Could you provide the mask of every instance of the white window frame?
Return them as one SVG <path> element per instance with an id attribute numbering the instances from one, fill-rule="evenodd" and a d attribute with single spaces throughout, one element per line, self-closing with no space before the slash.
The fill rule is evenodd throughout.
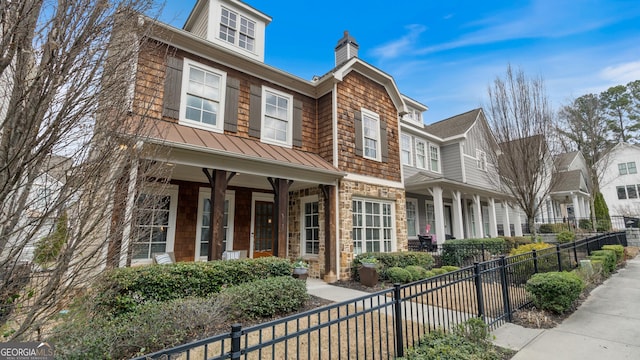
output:
<path id="1" fill-rule="evenodd" d="M 321 241 L 320 236 L 320 204 L 319 199 L 317 195 L 300 198 L 300 254 L 306 258 L 317 258 L 320 252 L 319 250 Z M 306 204 L 313 203 L 318 203 L 318 212 L 316 215 L 318 218 L 318 224 L 317 229 L 318 235 L 318 239 L 311 239 L 311 241 L 317 241 L 318 245 L 318 253 L 309 253 L 306 251 L 307 247 L 306 246 L 308 241 L 306 231 L 309 228 L 316 228 L 313 226 L 308 226 L 307 221 L 307 215 L 305 210 Z"/>
<path id="2" fill-rule="evenodd" d="M 441 171 L 441 166 L 439 152 L 440 154 L 440 149 L 439 147 L 435 145 L 430 143 L 429 146 L 429 166 L 431 171 L 433 172 L 440 173 Z M 433 163 L 435 161 L 437 165 L 437 168 L 434 168 Z M 435 156 L 434 158 L 434 154 L 435 152 Z"/>
<path id="3" fill-rule="evenodd" d="M 219 39 L 251 53 L 256 53 L 257 42 L 258 22 L 248 17 L 243 14 L 224 6 L 221 6 L 217 37 Z M 230 14 L 234 14 L 236 18 L 235 21 L 236 22 L 235 27 L 223 24 L 222 20 L 223 12 L 226 10 Z M 230 41 L 221 37 L 221 34 L 223 27 L 228 28 L 234 31 L 234 41 Z M 251 49 L 240 45 L 240 40 L 241 34 L 253 40 L 253 48 Z M 253 24 L 253 36 L 249 36 L 248 31 L 242 32 L 242 23 L 243 20 L 249 23 Z"/>
<path id="4" fill-rule="evenodd" d="M 436 226 L 435 210 L 435 206 L 434 201 L 430 200 L 426 200 L 425 202 L 425 233 L 427 234 L 431 234 L 435 234 Z M 427 227 L 426 225 L 430 225 L 429 230 L 429 232 L 427 233 Z"/>
<path id="5" fill-rule="evenodd" d="M 427 143 L 421 139 L 415 138 L 414 146 L 415 148 L 415 165 L 417 168 L 424 169 L 428 169 L 428 151 Z M 418 146 L 420 143 L 422 146 L 422 152 L 419 151 Z M 420 158 L 422 159 L 420 162 Z"/>
<path id="6" fill-rule="evenodd" d="M 166 240 L 165 252 L 174 252 L 175 234 L 177 213 L 178 191 L 178 185 L 144 185 L 141 190 L 140 193 L 152 195 L 169 196 L 170 200 L 168 226 Z M 149 258 L 141 259 L 135 259 L 131 258 L 131 265 L 135 265 L 152 264 L 153 262 L 152 253 Z M 133 237 L 129 243 L 130 248 L 138 242 Z M 137 228 L 137 224 L 132 224 L 132 228 Z"/>
<path id="7" fill-rule="evenodd" d="M 204 199 L 210 199 L 211 193 L 211 189 L 206 187 L 201 187 L 199 190 L 198 204 L 196 228 L 195 249 L 194 257 L 195 261 L 208 261 L 208 254 L 200 254 L 202 229 L 203 225 L 202 221 L 204 209 Z M 235 210 L 235 191 L 231 190 L 227 190 L 225 193 L 225 201 L 228 201 L 228 212 L 226 228 L 226 247 L 223 251 L 232 251 L 233 249 L 234 226 Z"/>
<path id="8" fill-rule="evenodd" d="M 226 81 L 227 73 L 209 66 L 199 63 L 189 59 L 185 58 L 183 62 L 183 70 L 180 99 L 180 124 L 211 131 L 220 132 L 221 134 L 224 130 L 224 114 L 226 90 Z M 189 85 L 189 76 L 191 68 L 195 68 L 210 73 L 219 77 L 220 79 L 219 99 L 212 99 L 204 98 L 213 101 L 217 101 L 218 105 L 218 112 L 216 115 L 216 124 L 214 125 L 204 123 L 186 118 L 187 100 Z"/>
<path id="9" fill-rule="evenodd" d="M 380 120 L 380 116 L 376 113 L 366 109 L 361 108 L 362 126 L 362 153 L 363 157 L 368 159 L 377 161 L 381 161 L 381 137 Z M 370 139 L 375 142 L 375 146 L 376 156 L 374 157 L 367 155 L 367 139 Z M 375 132 L 375 137 L 367 136 L 367 130 L 366 121 L 365 117 L 373 121 L 375 125 L 371 127 Z"/>
<path id="10" fill-rule="evenodd" d="M 413 155 L 412 136 L 405 134 L 401 134 L 401 160 L 403 165 L 413 166 Z M 406 139 L 408 142 L 404 143 Z M 405 157 L 406 154 L 406 159 Z"/>
<path id="11" fill-rule="evenodd" d="M 415 235 L 410 235 L 409 230 L 410 230 L 409 221 L 410 217 L 408 207 L 406 207 L 405 212 L 406 210 L 407 228 L 407 236 L 410 238 L 417 238 L 417 235 L 420 234 L 419 227 L 419 215 L 418 200 L 414 198 L 407 198 L 406 201 L 407 204 L 412 204 L 415 210 L 414 217 L 413 219 L 414 225 L 413 229 L 415 233 Z"/>
<path id="12" fill-rule="evenodd" d="M 407 121 L 413 123 L 420 125 L 423 125 L 422 116 L 422 112 L 418 111 L 419 110 L 412 108 L 407 109 L 409 110 L 407 114 L 405 114 L 403 118 Z"/>
<path id="13" fill-rule="evenodd" d="M 630 174 L 637 174 L 637 170 L 635 161 L 631 162 L 627 162 L 627 173 Z"/>
<path id="14" fill-rule="evenodd" d="M 486 153 L 480 149 L 476 149 L 476 154 L 477 168 L 483 171 L 487 171 L 487 166 Z"/>
<path id="15" fill-rule="evenodd" d="M 261 142 L 283 146 L 292 147 L 293 118 L 293 95 L 285 93 L 281 91 L 263 86 L 262 89 L 262 103 L 261 132 Z M 287 99 L 287 114 L 286 125 L 287 129 L 286 140 L 282 141 L 265 136 L 266 132 L 265 129 L 267 114 L 266 116 L 267 96 L 268 93 Z M 283 119 L 274 118 L 281 121 Z"/>
<path id="16" fill-rule="evenodd" d="M 375 252 L 377 250 L 367 251 L 367 247 L 368 243 L 372 243 L 372 248 L 374 243 L 378 243 L 378 252 L 391 252 L 395 251 L 396 247 L 395 203 L 390 201 L 364 198 L 358 198 L 354 197 L 352 200 L 352 220 L 359 216 L 361 226 L 356 226 L 356 223 L 352 223 L 352 231 L 353 251 L 355 255 L 367 252 Z M 377 215 L 380 226 L 379 227 L 367 225 L 367 203 L 376 204 L 380 206 L 380 211 Z M 367 240 L 367 230 L 378 230 L 379 235 L 378 239 Z M 357 239 L 353 238 L 356 228 L 361 229 L 362 239 Z M 355 212 L 353 206 L 356 202 L 361 204 L 362 209 L 361 213 Z M 385 207 L 389 208 L 389 214 L 385 214 Z M 374 216 L 370 219 L 375 221 Z M 388 236 L 386 239 L 385 234 Z"/>

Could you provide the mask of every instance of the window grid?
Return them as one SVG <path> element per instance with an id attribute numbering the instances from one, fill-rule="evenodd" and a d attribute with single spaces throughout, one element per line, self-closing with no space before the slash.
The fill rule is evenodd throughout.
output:
<path id="1" fill-rule="evenodd" d="M 378 160 L 379 130 L 379 119 L 364 113 L 362 115 L 363 132 L 364 140 L 364 157 L 372 159 Z"/>
<path id="2" fill-rule="evenodd" d="M 486 155 L 486 154 L 484 151 L 480 150 L 476 150 L 477 168 L 485 171 L 487 170 Z"/>
<path id="3" fill-rule="evenodd" d="M 394 228 L 392 213 L 392 208 L 390 203 L 361 200 L 353 200 L 352 205 L 353 225 L 352 232 L 352 236 L 355 254 L 360 254 L 364 252 L 390 252 L 392 249 L 392 243 Z"/>
<path id="4" fill-rule="evenodd" d="M 203 203 L 202 220 L 200 242 L 200 257 L 208 256 L 208 252 L 210 235 L 210 229 L 211 203 L 210 198 L 204 198 Z M 223 243 L 222 247 L 223 251 L 227 249 L 227 240 L 229 225 L 229 200 L 225 200 L 224 208 L 223 223 Z"/>
<path id="5" fill-rule="evenodd" d="M 430 144 L 430 148 L 431 170 L 435 172 L 439 172 L 439 148 L 435 146 L 431 145 Z"/>
<path id="6" fill-rule="evenodd" d="M 436 221 L 435 220 L 435 208 L 433 203 L 427 201 L 426 206 L 426 222 L 425 233 L 432 234 L 435 232 Z"/>
<path id="7" fill-rule="evenodd" d="M 406 210 L 407 226 L 408 236 L 413 237 L 417 236 L 417 229 L 418 225 L 417 220 L 417 204 L 416 200 L 412 199 L 408 199 L 406 202 Z"/>
<path id="8" fill-rule="evenodd" d="M 411 136 L 404 134 L 402 134 L 401 139 L 401 144 L 402 150 L 401 148 L 402 163 L 405 165 L 412 165 L 412 155 Z"/>
<path id="9" fill-rule="evenodd" d="M 223 40 L 249 51 L 253 52 L 255 48 L 255 22 L 230 10 L 223 7 L 221 14 L 220 30 L 219 37 Z M 238 27 L 238 18 L 240 19 Z"/>
<path id="10" fill-rule="evenodd" d="M 426 145 L 423 141 L 416 139 L 415 141 L 416 163 L 416 167 L 423 169 L 426 169 L 427 165 L 426 158 Z"/>
<path id="11" fill-rule="evenodd" d="M 318 255 L 320 243 L 319 238 L 319 204 L 317 200 L 312 202 L 308 202 L 304 204 L 304 221 L 303 225 L 304 237 L 304 252 L 308 255 Z"/>
<path id="12" fill-rule="evenodd" d="M 289 128 L 290 122 L 290 99 L 282 95 L 277 94 L 271 91 L 266 90 L 265 93 L 266 100 L 265 101 L 264 124 L 262 134 L 263 139 L 277 142 L 287 144 L 290 142 Z"/>
<path id="13" fill-rule="evenodd" d="M 218 119 L 220 96 L 220 90 L 221 76 L 217 74 L 189 64 L 188 70 L 189 72 L 185 117 L 186 119 L 197 122 L 214 126 L 218 125 Z"/>
<path id="14" fill-rule="evenodd" d="M 167 235 L 169 228 L 170 204 L 170 196 L 166 195 L 158 195 L 141 193 L 136 200 L 137 204 L 137 226 L 138 234 L 137 238 L 132 245 L 132 259 L 150 259 L 153 253 L 161 253 L 166 251 L 167 245 Z"/>
<path id="15" fill-rule="evenodd" d="M 620 200 L 632 199 L 636 199 L 640 198 L 640 184 L 633 184 L 629 185 L 625 185 L 617 186 L 616 188 L 617 198 Z"/>

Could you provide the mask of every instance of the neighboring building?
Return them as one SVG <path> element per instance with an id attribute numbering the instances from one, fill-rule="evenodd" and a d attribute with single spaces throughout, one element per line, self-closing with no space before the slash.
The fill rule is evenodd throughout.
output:
<path id="1" fill-rule="evenodd" d="M 640 146 L 636 144 L 632 144 L 620 142 L 613 147 L 602 160 L 597 163 L 598 171 L 602 176 L 599 186 L 609 210 L 610 217 L 624 216 L 635 217 L 640 216 L 640 174 L 638 174 L 638 168 L 640 156 Z"/>
<path id="2" fill-rule="evenodd" d="M 562 154 L 556 156 L 554 161 L 555 169 L 554 176 L 558 178 L 554 182 L 553 187 L 545 203 L 540 217 L 544 222 L 553 223 L 583 219 L 589 219 L 591 214 L 590 201 L 590 191 L 588 169 L 585 159 L 580 151 L 576 151 Z"/>

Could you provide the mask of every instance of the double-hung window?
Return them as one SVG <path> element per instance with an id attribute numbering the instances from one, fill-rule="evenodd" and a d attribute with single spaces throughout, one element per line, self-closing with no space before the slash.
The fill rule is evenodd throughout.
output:
<path id="1" fill-rule="evenodd" d="M 632 174 L 636 174 L 637 170 L 635 162 L 628 162 L 626 163 L 620 163 L 618 164 L 619 172 L 620 175 Z"/>
<path id="2" fill-rule="evenodd" d="M 353 225 L 352 232 L 352 236 L 354 251 L 355 255 L 367 252 L 388 252 L 392 251 L 392 247 L 395 229 L 393 210 L 393 203 L 384 201 L 357 199 L 353 199 L 352 204 Z"/>
<path id="3" fill-rule="evenodd" d="M 435 172 L 440 172 L 439 167 L 439 148 L 433 145 L 430 145 L 430 160 L 431 170 Z"/>
<path id="4" fill-rule="evenodd" d="M 412 141 L 411 136 L 406 134 L 402 134 L 401 137 L 401 152 L 402 164 L 405 165 L 412 165 Z"/>
<path id="5" fill-rule="evenodd" d="M 262 96 L 263 102 L 263 113 L 261 137 L 262 141 L 280 145 L 292 146 L 292 107 L 293 100 L 291 95 L 273 89 L 263 88 L 263 92 Z"/>
<path id="6" fill-rule="evenodd" d="M 418 204 L 416 199 L 406 199 L 406 207 L 407 229 L 407 233 L 409 237 L 416 237 L 418 233 Z"/>
<path id="7" fill-rule="evenodd" d="M 222 7 L 221 12 L 221 16 L 219 38 L 246 50 L 253 52 L 255 48 L 255 37 L 256 23 L 248 18 L 229 9 Z"/>
<path id="8" fill-rule="evenodd" d="M 486 154 L 484 151 L 476 149 L 476 154 L 477 168 L 481 170 L 486 171 L 487 169 L 487 165 Z"/>
<path id="9" fill-rule="evenodd" d="M 199 192 L 198 213 L 196 233 L 195 260 L 207 260 L 208 256 L 209 242 L 211 235 L 210 224 L 212 213 L 210 197 L 211 197 L 211 190 L 208 188 L 201 188 Z M 233 250 L 234 218 L 235 208 L 235 191 L 228 190 L 225 194 L 225 200 L 223 218 L 223 241 L 221 251 L 228 251 Z"/>
<path id="10" fill-rule="evenodd" d="M 223 127 L 223 110 L 222 99 L 224 99 L 224 95 L 226 79 L 226 73 L 210 67 L 185 59 L 184 63 L 182 89 L 181 104 L 181 119 L 188 124 L 193 126 L 222 131 Z"/>
<path id="11" fill-rule="evenodd" d="M 380 138 L 380 119 L 379 115 L 367 110 L 362 109 L 363 142 L 364 147 L 363 152 L 364 158 L 381 161 Z"/>
<path id="12" fill-rule="evenodd" d="M 146 263 L 150 262 L 154 253 L 172 252 L 174 242 L 178 189 L 174 186 L 168 186 L 164 187 L 151 187 L 143 189 L 136 199 L 136 235 L 131 245 L 132 249 L 132 263 Z"/>
<path id="13" fill-rule="evenodd" d="M 316 195 L 301 200 L 302 221 L 301 225 L 302 229 L 302 243 L 303 249 L 302 253 L 305 255 L 318 255 L 319 253 L 320 242 L 319 235 L 319 203 Z"/>
<path id="14" fill-rule="evenodd" d="M 421 169 L 426 169 L 427 167 L 427 158 L 426 153 L 427 149 L 426 144 L 425 142 L 416 138 L 415 141 L 416 164 L 416 168 L 417 167 Z"/>

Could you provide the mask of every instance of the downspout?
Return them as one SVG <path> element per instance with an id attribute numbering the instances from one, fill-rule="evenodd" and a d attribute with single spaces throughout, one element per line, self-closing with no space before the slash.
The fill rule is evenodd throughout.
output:
<path id="1" fill-rule="evenodd" d="M 340 181 L 339 179 L 335 181 L 336 192 L 335 190 L 335 199 L 334 199 L 336 206 L 335 217 L 336 247 L 336 278 L 340 280 L 341 273 L 340 263 L 341 265 L 340 256 L 340 243 L 341 245 L 340 236 L 340 205 L 339 201 L 340 185 Z M 332 97 L 332 114 L 333 152 L 333 163 L 334 167 L 338 168 L 338 133 L 337 126 L 338 128 L 337 89 L 337 83 L 334 83 Z"/>

